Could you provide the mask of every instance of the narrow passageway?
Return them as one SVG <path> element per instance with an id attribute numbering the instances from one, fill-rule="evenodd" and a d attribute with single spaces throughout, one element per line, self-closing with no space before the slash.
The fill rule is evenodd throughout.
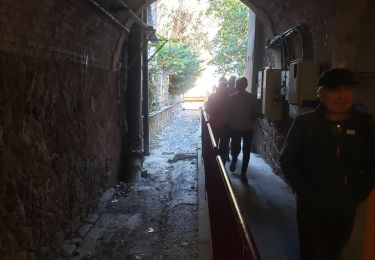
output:
<path id="1" fill-rule="evenodd" d="M 60 258 L 73 260 L 84 259 L 174 259 L 198 259 L 198 215 L 197 150 L 201 145 L 199 112 L 195 110 L 183 110 L 174 121 L 152 140 L 150 148 L 150 155 L 144 158 L 142 177 L 140 181 L 131 183 L 120 183 L 113 188 L 107 190 L 100 199 L 97 208 L 86 217 L 76 235 L 66 241 Z M 237 164 L 237 170 L 233 174 L 229 170 L 229 162 L 226 166 L 241 208 L 245 216 L 261 256 L 265 260 L 298 260 L 298 250 L 297 227 L 295 216 L 295 204 L 294 197 L 289 187 L 279 178 L 259 155 L 251 154 L 250 166 L 247 173 L 249 183 L 245 184 L 240 181 L 239 174 L 241 159 Z"/>
<path id="2" fill-rule="evenodd" d="M 141 181 L 127 184 L 123 183 L 118 184 L 115 189 L 109 189 L 102 198 L 96 210 L 87 218 L 79 233 L 80 237 L 69 240 L 65 246 L 66 255 L 72 255 L 67 259 L 129 259 L 198 259 L 198 210 L 197 189 L 196 150 L 200 142 L 199 137 L 199 113 L 195 111 L 182 111 L 174 121 L 151 141 L 150 156 L 145 158 Z"/>
<path id="3" fill-rule="evenodd" d="M 231 173 L 229 169 L 229 163 L 225 164 L 241 208 L 242 209 L 253 236 L 262 259 L 265 260 L 298 260 L 299 256 L 298 233 L 297 228 L 295 198 L 291 190 L 288 186 L 280 177 L 273 173 L 271 167 L 257 154 L 251 153 L 249 168 L 247 172 L 248 184 L 242 183 L 240 179 L 241 160 L 237 161 L 237 171 Z M 242 158 L 241 154 L 238 159 Z"/>
<path id="4" fill-rule="evenodd" d="M 375 36 L 371 25 L 375 24 L 375 1 L 217 0 L 89 0 L 73 1 L 49 0 L 31 1 L 0 0 L 0 260 L 135 259 L 197 259 L 202 251 L 230 260 L 258 254 L 235 202 L 230 181 L 218 173 L 224 173 L 222 161 L 217 159 L 217 147 L 211 144 L 207 123 L 226 137 L 225 129 L 243 130 L 248 140 L 252 129 L 255 148 L 259 155 L 252 154 L 247 175 L 249 183 L 244 185 L 240 179 L 240 160 L 236 173 L 228 173 L 263 260 L 298 260 L 297 222 L 294 196 L 289 188 L 261 158 L 265 158 L 272 168 L 280 168 L 280 174 L 289 176 L 284 163 L 279 160 L 284 142 L 294 119 L 306 112 L 312 112 L 321 101 L 324 115 L 339 125 L 323 120 L 302 126 L 314 132 L 315 123 L 333 125 L 334 135 L 328 132 L 313 143 L 307 135 L 301 139 L 312 144 L 325 144 L 325 140 L 336 140 L 331 159 L 313 160 L 318 153 L 304 154 L 308 162 L 325 172 L 326 160 L 337 162 L 337 170 L 331 172 L 332 183 L 345 197 L 334 192 L 331 204 L 339 206 L 334 215 L 341 219 L 351 219 L 357 202 L 365 197 L 375 183 L 363 181 L 365 189 L 360 188 L 362 178 L 372 179 L 373 122 L 364 112 L 375 118 Z M 369 196 L 358 209 L 351 239 L 343 252 L 343 260 L 375 260 L 375 190 Z M 154 139 L 155 133 L 167 124 L 184 101 L 185 108 L 193 109 L 222 91 L 222 95 L 209 120 L 202 120 L 204 145 L 210 149 L 201 149 L 199 111 L 185 110 Z M 328 110 L 324 101 L 326 94 L 336 89 L 345 89 L 350 86 L 346 109 L 338 118 Z M 321 200 L 331 196 L 330 184 L 317 178 L 313 183 L 301 188 L 301 194 L 313 187 L 314 202 L 305 201 L 307 211 L 317 208 Z M 351 80 L 342 83 L 340 74 L 330 83 L 320 78 L 331 69 L 349 70 Z M 253 98 L 242 101 L 227 97 L 242 87 Z M 317 214 L 324 221 L 330 221 L 331 208 L 328 201 Z M 362 151 L 354 152 L 341 142 L 358 140 Z M 355 118 L 357 108 L 371 126 L 362 131 L 362 123 Z M 296 176 L 306 175 L 307 165 L 297 166 Z M 351 153 L 354 167 L 340 166 Z M 229 120 L 227 109 L 240 116 Z M 212 118 L 219 110 L 222 116 L 215 122 Z M 241 103 L 251 108 L 251 114 L 242 109 Z M 235 76 L 242 84 L 232 84 Z M 344 120 L 350 128 L 343 130 Z M 196 157 L 205 153 L 206 160 Z M 325 189 L 314 189 L 321 184 Z M 320 227 L 325 232 L 331 228 Z"/>

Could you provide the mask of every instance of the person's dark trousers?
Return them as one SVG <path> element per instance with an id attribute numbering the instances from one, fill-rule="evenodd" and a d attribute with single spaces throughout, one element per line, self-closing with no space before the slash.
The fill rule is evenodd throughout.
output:
<path id="1" fill-rule="evenodd" d="M 234 129 L 232 129 L 231 132 L 231 145 L 230 145 L 232 160 L 237 161 L 238 156 L 241 150 L 241 140 L 243 141 L 242 150 L 243 153 L 242 166 L 241 172 L 246 172 L 247 169 L 249 164 L 251 148 L 253 134 L 253 130 L 246 130 L 242 131 Z"/>
<path id="2" fill-rule="evenodd" d="M 355 212 L 343 216 L 341 215 L 339 219 L 331 219 L 318 213 L 302 199 L 298 198 L 297 201 L 297 217 L 299 233 L 301 260 L 339 260 L 341 251 L 349 240 L 353 226 Z"/>
<path id="3" fill-rule="evenodd" d="M 214 132 L 215 140 L 218 146 L 219 151 L 219 155 L 222 157 L 224 164 L 228 156 L 229 151 L 229 134 L 227 129 L 214 129 Z"/>
<path id="4" fill-rule="evenodd" d="M 219 153 L 222 157 L 224 164 L 225 164 L 228 159 L 229 161 L 229 148 L 230 136 L 230 132 L 228 127 L 227 127 L 223 129 L 222 135 L 219 141 Z"/>

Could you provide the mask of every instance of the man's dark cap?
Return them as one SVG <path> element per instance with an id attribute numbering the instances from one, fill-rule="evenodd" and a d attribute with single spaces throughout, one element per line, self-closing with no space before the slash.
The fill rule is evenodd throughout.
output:
<path id="1" fill-rule="evenodd" d="M 337 87 L 341 85 L 354 85 L 358 84 L 358 82 L 355 77 L 353 73 L 349 70 L 342 68 L 334 68 L 336 69 L 331 69 L 326 71 L 322 73 L 319 79 L 318 84 L 320 86 L 328 88 L 333 88 Z"/>

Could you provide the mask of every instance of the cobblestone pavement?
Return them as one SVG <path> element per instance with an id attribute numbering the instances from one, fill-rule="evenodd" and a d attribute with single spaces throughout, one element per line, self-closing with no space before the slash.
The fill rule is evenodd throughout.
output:
<path id="1" fill-rule="evenodd" d="M 77 237 L 67 240 L 62 251 L 61 258 L 70 259 L 127 259 L 174 259 L 197 259 L 198 252 L 198 209 L 197 188 L 196 149 L 199 144 L 199 112 L 185 110 L 151 142 L 150 155 L 145 158 L 141 181 L 129 184 L 121 183 L 114 188 L 107 190 L 98 203 L 98 208 L 86 218 L 85 223 L 77 233 Z"/>

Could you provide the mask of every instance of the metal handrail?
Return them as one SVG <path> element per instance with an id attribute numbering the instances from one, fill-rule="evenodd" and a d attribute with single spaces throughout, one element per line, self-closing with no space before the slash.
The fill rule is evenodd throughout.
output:
<path id="1" fill-rule="evenodd" d="M 203 109 L 202 110 L 203 116 L 206 123 L 208 123 L 208 119 L 206 111 Z"/>
<path id="2" fill-rule="evenodd" d="M 206 110 L 202 110 L 203 116 L 204 119 L 207 126 L 211 142 L 212 145 L 214 150 L 217 150 L 218 148 L 217 142 L 216 142 L 215 138 L 211 125 L 209 123 L 208 117 L 206 112 L 204 111 Z"/>
<path id="3" fill-rule="evenodd" d="M 216 142 L 212 128 L 210 124 L 208 122 L 207 124 L 208 130 L 211 142 L 212 145 L 214 150 L 217 150 L 218 148 L 217 142 Z"/>
<path id="4" fill-rule="evenodd" d="M 244 216 L 241 211 L 240 207 L 232 186 L 231 182 L 229 178 L 222 159 L 220 155 L 216 155 L 216 159 L 219 169 L 229 200 L 240 235 L 241 238 L 244 244 L 244 255 L 247 255 L 246 252 L 249 252 L 248 256 L 252 259 L 257 260 L 261 259 L 254 240 L 248 227 L 245 220 Z M 205 125 L 206 125 L 209 133 L 211 143 L 216 154 L 218 150 L 217 147 L 217 143 L 215 139 L 213 131 L 208 119 L 207 114 L 203 109 L 202 113 Z"/>
<path id="5" fill-rule="evenodd" d="M 258 251 L 254 240 L 250 232 L 240 208 L 233 189 L 231 182 L 229 178 L 223 162 L 221 156 L 217 155 L 216 159 L 219 165 L 220 172 L 223 179 L 232 208 L 235 215 L 240 232 L 241 235 L 245 242 L 246 248 L 250 253 L 251 257 L 255 260 L 260 259 L 260 256 Z"/>

